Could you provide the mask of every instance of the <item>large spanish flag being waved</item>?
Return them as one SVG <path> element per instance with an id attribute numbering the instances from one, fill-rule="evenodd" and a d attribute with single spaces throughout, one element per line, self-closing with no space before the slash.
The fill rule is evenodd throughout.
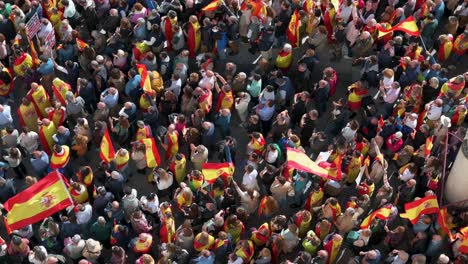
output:
<path id="1" fill-rule="evenodd" d="M 292 15 L 291 18 L 290 22 L 286 31 L 286 34 L 289 41 L 293 47 L 298 47 L 300 39 L 299 34 L 300 19 L 299 15 L 299 11 L 296 9 Z"/>
<path id="2" fill-rule="evenodd" d="M 112 143 L 109 133 L 109 132 L 106 128 L 106 131 L 101 141 L 100 148 L 100 158 L 108 163 L 115 158 L 115 150 Z"/>
<path id="3" fill-rule="evenodd" d="M 215 182 L 217 178 L 222 177 L 225 182 L 229 182 L 228 180 L 234 173 L 234 167 L 233 163 L 227 162 L 223 163 L 206 163 L 202 164 L 202 171 L 204 178 L 205 181 L 211 184 Z"/>
<path id="4" fill-rule="evenodd" d="M 30 224 L 32 224 L 42 220 L 51 215 L 72 205 L 73 203 L 65 184 L 60 173 L 56 172 L 51 172 L 45 177 L 30 187 L 14 196 L 4 203 L 4 207 L 8 212 L 5 221 L 7 230 L 10 234 L 14 230 L 18 230 Z"/>
<path id="5" fill-rule="evenodd" d="M 379 38 L 393 32 L 394 31 L 402 31 L 412 36 L 420 36 L 420 32 L 418 27 L 413 17 L 414 16 L 411 16 L 399 23 L 393 27 L 388 28 L 390 29 L 385 29 L 380 26 L 380 24 L 377 24 L 378 32 L 379 30 L 378 36 Z"/>
<path id="6" fill-rule="evenodd" d="M 156 143 L 154 139 L 155 138 L 148 138 L 144 139 L 141 139 L 140 142 L 144 144 L 146 149 L 146 154 L 147 165 L 149 168 L 153 168 L 159 166 L 157 165 L 161 164 L 160 159 L 159 151 L 158 151 Z"/>
<path id="7" fill-rule="evenodd" d="M 405 209 L 405 213 L 400 214 L 401 219 L 402 218 L 406 218 L 413 224 L 415 224 L 423 214 L 430 214 L 439 213 L 439 208 L 436 195 L 431 195 L 433 196 L 428 196 L 418 200 L 411 202 L 407 203 L 404 205 Z"/>
<path id="8" fill-rule="evenodd" d="M 373 219 L 377 218 L 383 220 L 384 220 L 388 219 L 391 213 L 392 205 L 388 205 L 386 206 L 381 208 L 373 212 L 367 217 L 363 220 L 360 226 L 362 229 L 367 228 L 370 226 L 373 220 Z"/>
<path id="9" fill-rule="evenodd" d="M 313 161 L 304 153 L 298 150 L 291 148 L 287 148 L 287 165 L 289 168 L 293 168 L 302 171 L 317 175 L 321 177 L 326 178 L 328 177 L 328 173 L 327 169 L 322 168 Z"/>

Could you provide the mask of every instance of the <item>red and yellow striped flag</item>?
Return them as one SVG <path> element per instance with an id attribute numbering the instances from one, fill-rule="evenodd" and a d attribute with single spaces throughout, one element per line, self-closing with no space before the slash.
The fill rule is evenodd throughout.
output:
<path id="1" fill-rule="evenodd" d="M 6 228 L 9 234 L 14 230 L 18 230 L 26 226 L 42 220 L 51 215 L 74 204 L 71 198 L 60 173 L 56 172 L 51 172 L 45 177 L 25 190 L 9 199 L 3 206 L 8 213 L 5 219 Z"/>
<path id="2" fill-rule="evenodd" d="M 325 169 L 321 167 L 310 159 L 306 154 L 298 150 L 291 148 L 287 148 L 287 165 L 289 168 L 293 168 L 298 170 L 301 171 L 307 172 L 325 178 L 329 177 L 328 176 L 328 171 Z"/>
<path id="3" fill-rule="evenodd" d="M 108 163 L 114 159 L 115 157 L 115 150 L 112 143 L 109 133 L 109 132 L 106 128 L 106 131 L 101 141 L 100 148 L 100 158 Z"/>
<path id="4" fill-rule="evenodd" d="M 389 29 L 385 29 L 379 24 L 377 24 L 377 28 L 379 32 L 378 35 L 379 38 L 384 36 L 390 33 L 393 33 L 393 31 L 402 31 L 412 36 L 420 36 L 420 33 L 417 25 L 413 17 L 413 16 L 408 17 L 408 18 L 394 26 L 395 27 L 390 27 Z"/>
<path id="5" fill-rule="evenodd" d="M 29 39 L 30 51 L 30 52 L 34 68 L 39 66 L 41 62 L 38 55 L 33 42 L 30 40 Z"/>
<path id="6" fill-rule="evenodd" d="M 147 162 L 147 167 L 152 168 L 157 167 L 160 163 L 161 165 L 159 152 L 154 138 L 145 138 L 147 139 L 143 139 L 139 141 L 144 144 L 146 148 L 146 152 L 145 154 Z"/>
<path id="7" fill-rule="evenodd" d="M 234 174 L 234 166 L 233 164 L 229 162 L 224 162 L 226 163 L 206 163 L 202 164 L 202 172 L 204 176 L 204 180 L 209 183 L 212 184 L 216 181 L 217 178 L 221 177 L 226 180 Z"/>
<path id="8" fill-rule="evenodd" d="M 418 200 L 411 202 L 407 203 L 404 205 L 405 209 L 405 213 L 400 214 L 400 217 L 403 218 L 409 219 L 412 224 L 414 224 L 419 220 L 420 216 L 424 214 L 428 214 L 439 213 L 439 208 L 437 198 L 435 195 L 431 195 L 433 196 L 428 196 Z"/>
<path id="9" fill-rule="evenodd" d="M 137 64 L 137 68 L 139 73 L 141 77 L 140 85 L 144 92 L 149 92 L 151 93 L 152 91 L 150 78 L 149 78 L 147 69 L 146 65 L 142 64 Z"/>
<path id="10" fill-rule="evenodd" d="M 267 202 L 267 197 L 269 196 L 264 196 L 261 200 L 260 202 L 257 210 L 258 216 L 261 216 L 263 211 L 265 207 Z"/>
<path id="11" fill-rule="evenodd" d="M 392 205 L 388 205 L 386 206 L 381 208 L 373 212 L 367 217 L 363 220 L 360 226 L 362 230 L 363 229 L 368 228 L 371 224 L 374 218 L 378 218 L 379 219 L 384 220 L 388 219 L 391 213 Z"/>
<path id="12" fill-rule="evenodd" d="M 293 48 L 299 46 L 300 37 L 299 34 L 300 19 L 299 15 L 299 11 L 296 9 L 291 17 L 286 33 L 287 37 Z"/>
<path id="13" fill-rule="evenodd" d="M 462 253 L 464 254 L 468 254 L 468 226 L 466 226 L 460 230 L 459 233 L 461 234 L 457 234 L 457 237 L 462 241 L 461 245 L 460 245 L 458 250 Z"/>
<path id="14" fill-rule="evenodd" d="M 337 181 L 341 181 L 342 179 L 342 165 L 343 155 L 339 153 L 331 163 L 329 162 L 324 161 L 319 163 L 318 165 L 323 168 L 327 170 L 327 178 L 331 180 Z"/>
<path id="15" fill-rule="evenodd" d="M 438 220 L 437 218 L 438 223 L 442 229 L 448 236 L 451 242 L 452 241 L 454 240 L 454 237 L 451 232 L 447 222 L 447 208 L 443 208 L 439 210 Z"/>
<path id="16" fill-rule="evenodd" d="M 81 52 L 83 52 L 89 45 L 85 42 L 82 40 L 78 38 L 76 38 L 76 42 L 78 50 Z"/>
<path id="17" fill-rule="evenodd" d="M 53 92 L 56 99 L 59 100 L 62 105 L 65 106 L 67 105 L 66 95 L 68 91 L 71 91 L 71 87 L 69 84 L 57 77 L 56 79 L 55 77 L 52 83 Z"/>
<path id="18" fill-rule="evenodd" d="M 425 149 L 425 155 L 424 155 L 426 159 L 430 154 L 433 146 L 433 136 L 426 138 Z"/>
<path id="19" fill-rule="evenodd" d="M 303 9 L 306 13 L 310 13 L 314 8 L 314 7 L 315 4 L 313 0 L 305 0 L 303 4 Z M 336 6 L 335 8 L 337 8 Z"/>
<path id="20" fill-rule="evenodd" d="M 221 2 L 220 0 L 214 0 L 207 5 L 201 9 L 204 12 L 211 11 L 215 11 L 217 9 Z"/>

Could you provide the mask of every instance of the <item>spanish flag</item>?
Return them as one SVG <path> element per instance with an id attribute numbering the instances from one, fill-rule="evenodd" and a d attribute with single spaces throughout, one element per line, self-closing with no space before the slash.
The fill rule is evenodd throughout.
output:
<path id="1" fill-rule="evenodd" d="M 447 208 L 443 208 L 441 209 L 440 209 L 437 221 L 439 225 L 442 229 L 448 236 L 451 242 L 452 241 L 455 239 L 452 233 L 451 232 L 447 222 Z"/>
<path id="2" fill-rule="evenodd" d="M 420 33 L 417 25 L 413 17 L 413 16 L 408 17 L 408 18 L 394 26 L 395 27 L 390 27 L 389 29 L 385 29 L 379 24 L 377 24 L 378 32 L 379 30 L 378 36 L 379 38 L 393 32 L 394 31 L 402 31 L 412 36 L 420 36 Z"/>
<path id="3" fill-rule="evenodd" d="M 151 87 L 151 83 L 146 66 L 147 65 L 141 64 L 137 64 L 137 68 L 139 73 L 141 77 L 140 85 L 144 92 L 153 92 L 152 88 Z"/>
<path id="4" fill-rule="evenodd" d="M 57 100 L 59 100 L 63 107 L 67 105 L 66 95 L 68 91 L 71 91 L 71 86 L 67 83 L 59 78 L 55 78 L 52 83 L 52 87 L 54 95 Z"/>
<path id="5" fill-rule="evenodd" d="M 223 163 L 206 163 L 202 164 L 202 172 L 204 176 L 204 180 L 209 183 L 212 184 L 216 181 L 217 178 L 221 177 L 226 181 L 224 182 L 229 182 L 226 180 L 234 174 L 234 167 L 233 163 L 227 162 Z"/>
<path id="6" fill-rule="evenodd" d="M 150 50 L 150 47 L 143 42 L 138 42 L 140 43 L 136 43 L 134 48 L 132 49 L 134 57 L 136 61 L 140 61 L 143 55 Z"/>
<path id="7" fill-rule="evenodd" d="M 26 74 L 26 69 L 31 68 L 32 68 L 34 64 L 31 55 L 30 55 L 25 52 L 23 52 L 20 56 L 16 58 L 14 62 L 13 67 L 14 72 L 17 76 L 22 77 Z"/>
<path id="8" fill-rule="evenodd" d="M 32 60 L 34 67 L 38 67 L 40 65 L 41 61 L 40 61 L 36 50 L 33 42 L 29 38 L 30 51 Z"/>
<path id="9" fill-rule="evenodd" d="M 405 213 L 400 214 L 400 217 L 403 218 L 409 219 L 412 224 L 414 224 L 417 222 L 421 215 L 426 214 L 440 213 L 439 212 L 439 208 L 437 200 L 437 198 L 434 194 L 433 196 L 428 196 L 418 200 L 411 202 L 407 203 L 404 205 L 405 209 Z"/>
<path id="10" fill-rule="evenodd" d="M 156 143 L 154 139 L 155 138 L 146 138 L 139 141 L 144 144 L 146 148 L 146 155 L 147 165 L 149 168 L 153 168 L 159 166 L 157 165 L 161 164 L 160 159 L 159 151 L 158 151 Z"/>
<path id="11" fill-rule="evenodd" d="M 287 27 L 286 34 L 287 36 L 289 41 L 293 47 L 298 47 L 300 39 L 299 34 L 299 28 L 300 24 L 299 11 L 296 9 L 291 17 L 288 28 Z"/>
<path id="12" fill-rule="evenodd" d="M 305 0 L 303 4 L 303 9 L 306 13 L 310 13 L 313 9 L 315 4 L 313 0 Z"/>
<path id="13" fill-rule="evenodd" d="M 72 205 L 73 203 L 65 184 L 60 173 L 54 171 L 50 173 L 45 177 L 25 190 L 9 199 L 4 205 L 5 210 L 8 211 L 5 221 L 6 228 L 9 234 L 14 230 L 18 230 L 30 224 L 32 224 L 42 220 L 51 215 Z"/>
<path id="14" fill-rule="evenodd" d="M 219 0 L 214 0 L 207 5 L 201 9 L 204 12 L 211 11 L 215 11 L 222 2 Z"/>
<path id="15" fill-rule="evenodd" d="M 109 132 L 106 128 L 106 131 L 101 141 L 100 148 L 100 158 L 106 162 L 107 163 L 108 163 L 115 158 L 115 152 L 109 133 Z"/>
<path id="16" fill-rule="evenodd" d="M 363 229 L 368 228 L 371 224 L 374 218 L 378 218 L 379 219 L 384 220 L 388 219 L 391 213 L 392 205 L 388 205 L 386 206 L 381 208 L 373 212 L 367 217 L 363 220 L 360 226 L 362 230 Z"/>
<path id="17" fill-rule="evenodd" d="M 265 208 L 267 201 L 268 196 L 264 196 L 261 200 L 260 202 L 257 210 L 258 216 L 261 216 L 263 211 Z"/>
<path id="18" fill-rule="evenodd" d="M 321 167 L 314 162 L 304 153 L 298 150 L 291 148 L 287 148 L 287 166 L 290 168 L 294 168 L 300 171 L 308 172 L 309 173 L 314 174 L 321 177 L 326 178 L 328 177 L 328 171 L 325 169 Z"/>
<path id="19" fill-rule="evenodd" d="M 76 42 L 78 50 L 81 52 L 83 52 L 89 45 L 85 42 L 82 40 L 78 38 L 76 38 Z"/>
<path id="20" fill-rule="evenodd" d="M 464 254 L 468 254 L 468 225 L 460 230 L 461 236 L 458 237 L 462 240 L 462 242 L 459 248 L 459 251 Z"/>
<path id="21" fill-rule="evenodd" d="M 440 63 L 446 61 L 449 57 L 452 51 L 453 47 L 453 38 L 452 36 L 448 36 L 446 41 L 439 46 L 438 53 L 437 61 Z"/>
<path id="22" fill-rule="evenodd" d="M 338 154 L 332 162 L 321 162 L 317 165 L 327 170 L 327 178 L 331 180 L 337 181 L 341 181 L 342 177 L 342 164 L 343 156 L 342 154 Z"/>
<path id="23" fill-rule="evenodd" d="M 378 123 L 378 129 L 377 127 L 378 132 L 382 131 L 383 127 L 384 127 L 385 123 L 382 115 L 381 115 L 379 120 Z"/>
<path id="24" fill-rule="evenodd" d="M 430 154 L 433 146 L 433 136 L 426 138 L 425 149 L 425 155 L 424 155 L 426 159 Z"/>

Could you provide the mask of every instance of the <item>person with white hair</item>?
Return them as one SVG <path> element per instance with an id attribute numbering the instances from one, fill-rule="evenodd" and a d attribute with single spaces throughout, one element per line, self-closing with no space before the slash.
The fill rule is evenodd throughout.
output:
<path id="1" fill-rule="evenodd" d="M 371 35 L 368 31 L 363 31 L 360 35 L 359 37 L 354 44 L 352 48 L 353 55 L 357 58 L 365 57 L 371 55 L 372 49 L 374 42 L 374 40 Z"/>
<path id="2" fill-rule="evenodd" d="M 85 246 L 85 242 L 81 237 L 81 236 L 77 234 L 70 238 L 66 238 L 64 243 L 65 247 L 64 247 L 63 251 L 65 255 L 73 260 L 77 260 L 83 256 L 82 253 Z"/>
<path id="3" fill-rule="evenodd" d="M 292 47 L 291 45 L 287 43 L 286 45 L 285 43 L 283 47 L 279 52 L 275 62 L 276 67 L 277 67 L 285 73 L 288 71 L 292 63 L 293 58 L 292 53 Z"/>

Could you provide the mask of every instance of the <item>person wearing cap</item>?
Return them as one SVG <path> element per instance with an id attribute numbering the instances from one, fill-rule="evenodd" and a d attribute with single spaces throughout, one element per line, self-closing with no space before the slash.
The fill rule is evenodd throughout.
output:
<path id="1" fill-rule="evenodd" d="M 65 255 L 73 260 L 77 260 L 81 258 L 83 256 L 82 253 L 85 246 L 85 242 L 81 237 L 81 236 L 77 234 L 72 237 L 73 238 L 68 238 L 65 240 L 63 252 Z"/>

